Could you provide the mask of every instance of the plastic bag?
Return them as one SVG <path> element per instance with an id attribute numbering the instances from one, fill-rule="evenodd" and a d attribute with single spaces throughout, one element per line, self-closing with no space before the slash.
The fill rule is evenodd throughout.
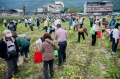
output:
<path id="1" fill-rule="evenodd" d="M 38 63 L 42 62 L 42 53 L 40 52 L 34 52 L 34 62 L 35 64 Z"/>
<path id="2" fill-rule="evenodd" d="M 18 58 L 18 60 L 17 65 L 20 66 L 22 65 L 24 61 L 22 56 L 20 55 Z"/>
<path id="3" fill-rule="evenodd" d="M 102 32 L 99 30 L 97 33 L 97 38 L 101 38 L 102 36 Z"/>
<path id="4" fill-rule="evenodd" d="M 55 57 L 58 57 L 58 50 L 54 50 L 54 53 Z"/>
<path id="5" fill-rule="evenodd" d="M 90 34 L 95 35 L 95 30 L 94 32 L 93 28 L 91 28 L 90 33 Z"/>

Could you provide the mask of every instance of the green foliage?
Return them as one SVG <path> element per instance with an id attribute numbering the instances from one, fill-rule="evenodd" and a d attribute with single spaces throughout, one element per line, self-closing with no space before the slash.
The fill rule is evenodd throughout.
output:
<path id="1" fill-rule="evenodd" d="M 0 16 L 0 24 L 2 24 L 3 23 L 2 18 L 7 20 L 7 22 L 9 22 L 13 19 L 17 21 L 19 20 L 17 19 L 22 20 L 24 18 L 20 16 Z"/>
<path id="2" fill-rule="evenodd" d="M 66 9 L 67 11 L 65 12 L 70 13 L 77 13 L 81 11 L 79 10 L 78 9 L 74 7 L 75 8 L 70 8 Z"/>

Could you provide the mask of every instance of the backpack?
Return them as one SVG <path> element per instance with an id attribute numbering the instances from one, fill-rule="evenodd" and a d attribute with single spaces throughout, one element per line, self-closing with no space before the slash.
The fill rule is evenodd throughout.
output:
<path id="1" fill-rule="evenodd" d="M 13 40 L 9 41 L 8 42 L 6 41 L 8 52 L 7 51 L 8 57 L 8 58 L 12 58 L 16 56 L 17 56 L 17 54 Z"/>

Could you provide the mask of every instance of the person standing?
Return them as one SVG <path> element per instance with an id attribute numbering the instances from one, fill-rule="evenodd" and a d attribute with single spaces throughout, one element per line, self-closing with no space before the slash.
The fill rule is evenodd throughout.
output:
<path id="1" fill-rule="evenodd" d="M 116 54 L 116 52 L 118 44 L 119 33 L 118 26 L 120 26 L 120 24 L 118 23 L 117 23 L 114 28 L 113 30 L 112 43 L 112 54 Z"/>
<path id="2" fill-rule="evenodd" d="M 6 29 L 8 30 L 4 30 L 3 34 L 4 32 L 4 36 L 3 37 L 0 41 L 0 57 L 7 62 L 7 66 L 8 68 L 6 76 L 6 79 L 11 79 L 13 74 L 17 74 L 18 72 L 18 68 L 17 63 L 18 55 L 20 55 L 19 48 L 17 42 L 13 37 L 12 39 L 12 34 L 10 30 Z"/>
<path id="3" fill-rule="evenodd" d="M 26 18 L 24 19 L 25 25 L 25 27 L 27 27 L 28 21 L 28 19 Z"/>
<path id="4" fill-rule="evenodd" d="M 91 17 L 89 18 L 90 22 L 90 26 L 92 27 L 94 22 L 93 17 Z"/>
<path id="5" fill-rule="evenodd" d="M 114 26 L 116 21 L 114 16 L 113 16 L 111 21 L 109 25 L 111 29 L 115 27 Z"/>
<path id="6" fill-rule="evenodd" d="M 37 26 L 39 30 L 40 28 L 40 21 L 37 17 Z"/>
<path id="7" fill-rule="evenodd" d="M 69 31 L 71 28 L 73 23 L 72 16 L 71 16 L 69 20 Z"/>
<path id="8" fill-rule="evenodd" d="M 98 22 L 96 20 L 95 23 L 92 28 L 95 33 L 93 34 L 92 35 L 92 45 L 93 47 L 96 43 L 96 38 L 97 32 L 99 29 Z"/>
<path id="9" fill-rule="evenodd" d="M 7 27 L 7 21 L 4 19 L 2 19 L 3 22 L 5 27 Z"/>
<path id="10" fill-rule="evenodd" d="M 64 61 L 65 63 L 66 59 L 66 54 L 67 40 L 67 36 L 68 38 L 66 30 L 62 29 L 60 24 L 57 24 L 57 29 L 55 33 L 55 38 L 58 42 L 58 46 L 60 47 L 58 51 L 58 54 L 59 60 L 57 64 L 59 66 L 61 66 Z"/>
<path id="11" fill-rule="evenodd" d="M 84 27 L 83 26 L 84 21 L 84 17 L 81 17 L 79 20 L 80 28 Z"/>
<path id="12" fill-rule="evenodd" d="M 53 62 L 54 62 L 54 58 L 55 56 L 54 56 L 54 50 L 58 50 L 59 49 L 59 46 L 57 45 L 51 40 L 51 37 L 49 33 L 46 33 L 44 34 L 43 39 L 45 40 L 42 44 L 39 49 L 40 52 L 42 52 L 43 66 L 44 67 L 44 79 L 51 79 L 54 76 Z M 49 73 L 48 73 L 48 65 L 49 65 L 49 69 L 50 69 L 50 77 L 49 77 Z M 50 78 L 51 77 L 51 78 Z"/>

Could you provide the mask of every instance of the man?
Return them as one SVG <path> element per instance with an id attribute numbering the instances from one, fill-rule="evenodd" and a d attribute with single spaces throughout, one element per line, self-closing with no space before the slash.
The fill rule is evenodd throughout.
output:
<path id="1" fill-rule="evenodd" d="M 4 30 L 3 34 L 4 32 L 4 36 L 3 37 L 0 41 L 0 57 L 7 62 L 7 64 L 8 70 L 6 75 L 6 79 L 11 79 L 12 75 L 12 74 L 16 74 L 18 72 L 18 68 L 17 63 L 18 55 L 20 55 L 19 50 L 19 48 L 15 39 L 13 37 L 12 39 L 12 34 L 10 30 Z"/>
<path id="2" fill-rule="evenodd" d="M 62 29 L 60 24 L 57 24 L 57 29 L 55 33 L 55 38 L 58 42 L 59 49 L 58 50 L 58 54 L 59 60 L 57 64 L 59 66 L 61 66 L 64 61 L 65 63 L 66 59 L 66 54 L 65 50 L 66 52 L 67 42 L 67 34 L 66 30 Z"/>

